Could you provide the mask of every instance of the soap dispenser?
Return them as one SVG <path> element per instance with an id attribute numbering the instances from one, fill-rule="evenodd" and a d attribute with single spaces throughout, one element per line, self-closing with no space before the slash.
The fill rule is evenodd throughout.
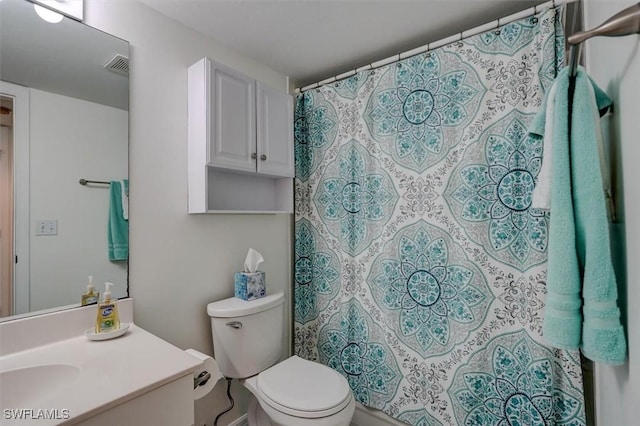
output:
<path id="1" fill-rule="evenodd" d="M 120 329 L 120 324 L 117 306 L 117 300 L 112 300 L 110 287 L 114 284 L 106 281 L 105 286 L 105 291 L 103 295 L 103 300 L 98 305 L 95 332 L 98 333 L 105 333 L 114 331 Z"/>
<path id="2" fill-rule="evenodd" d="M 83 306 L 97 303 L 99 300 L 99 292 L 95 291 L 95 288 L 93 284 L 93 276 L 88 276 L 88 280 L 87 291 L 82 294 L 81 301 L 81 305 Z"/>

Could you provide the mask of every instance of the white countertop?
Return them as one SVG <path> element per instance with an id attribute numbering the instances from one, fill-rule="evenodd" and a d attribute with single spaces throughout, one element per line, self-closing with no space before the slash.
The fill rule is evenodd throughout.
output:
<path id="1" fill-rule="evenodd" d="M 75 424 L 186 375 L 191 375 L 194 370 L 201 365 L 201 361 L 169 343 L 132 324 L 125 335 L 112 340 L 98 341 L 90 341 L 83 335 L 10 354 L 0 357 L 0 371 L 4 371 L 46 364 L 63 364 L 75 366 L 80 370 L 76 379 L 56 385 L 56 391 L 29 403 L 38 406 L 8 407 L 1 408 L 48 409 L 69 410 L 70 420 L 57 420 L 9 421 L 0 412 L 0 424 L 38 425 Z M 25 383 L 20 385 L 37 387 L 39 383 Z"/>

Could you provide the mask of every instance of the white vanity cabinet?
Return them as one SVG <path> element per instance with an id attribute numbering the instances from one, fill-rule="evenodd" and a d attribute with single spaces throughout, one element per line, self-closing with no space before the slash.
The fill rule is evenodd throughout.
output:
<path id="1" fill-rule="evenodd" d="M 294 164 L 293 135 L 293 97 L 286 93 L 275 90 L 236 71 L 207 58 L 203 58 L 188 69 L 188 135 L 189 213 L 234 212 L 248 213 L 277 212 L 292 212 Z"/>
<path id="2" fill-rule="evenodd" d="M 134 426 L 143 425 L 166 426 L 189 426 L 194 424 L 193 378 L 191 374 L 171 382 L 131 400 L 125 402 L 97 415 L 76 423 L 72 419 L 70 423 L 85 426 Z"/>
<path id="3" fill-rule="evenodd" d="M 188 426 L 194 424 L 194 372 L 203 368 L 201 360 L 133 324 L 133 303 L 131 299 L 118 300 L 121 321 L 130 325 L 125 334 L 117 338 L 92 342 L 84 334 L 95 320 L 95 306 L 88 306 L 43 314 L 0 323 L 0 410 L 3 414 L 0 424 L 23 426 L 31 425 L 134 426 L 143 425 L 166 426 Z M 10 418 L 12 411 L 23 409 L 41 413 L 37 417 L 21 414 L 22 419 Z"/>

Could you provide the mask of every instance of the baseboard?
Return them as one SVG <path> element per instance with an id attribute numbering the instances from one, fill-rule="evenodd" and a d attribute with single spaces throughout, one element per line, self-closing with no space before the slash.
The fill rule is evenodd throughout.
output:
<path id="1" fill-rule="evenodd" d="M 249 415 L 245 414 L 228 424 L 228 426 L 248 426 L 248 416 Z"/>
<path id="2" fill-rule="evenodd" d="M 359 403 L 356 403 L 356 409 L 350 426 L 406 426 L 406 424 L 392 418 L 381 411 L 366 407 Z M 229 423 L 228 426 L 248 426 L 248 415 L 245 414 Z"/>
<path id="3" fill-rule="evenodd" d="M 390 417 L 381 411 L 366 407 L 359 403 L 357 403 L 355 412 L 350 426 L 406 426 L 406 424 Z"/>

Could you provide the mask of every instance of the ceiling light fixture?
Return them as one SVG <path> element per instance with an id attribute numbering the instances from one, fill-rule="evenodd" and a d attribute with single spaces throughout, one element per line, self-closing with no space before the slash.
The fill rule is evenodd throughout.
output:
<path id="1" fill-rule="evenodd" d="M 34 3 L 34 9 L 38 16 L 47 22 L 52 23 L 58 23 L 62 21 L 63 15 L 48 9 Z"/>

